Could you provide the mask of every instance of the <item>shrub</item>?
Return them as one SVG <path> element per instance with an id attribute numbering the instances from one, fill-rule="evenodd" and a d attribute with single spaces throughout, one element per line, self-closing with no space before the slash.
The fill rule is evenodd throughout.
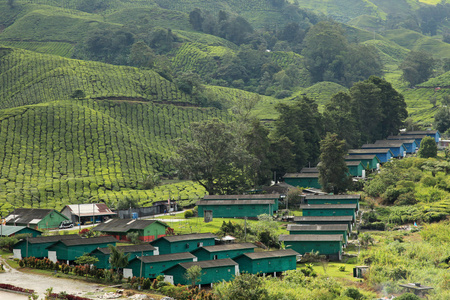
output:
<path id="1" fill-rule="evenodd" d="M 352 299 L 359 300 L 364 298 L 364 297 L 358 289 L 354 288 L 349 288 L 344 291 L 344 296 L 346 296 Z"/>
<path id="2" fill-rule="evenodd" d="M 186 219 L 191 218 L 194 216 L 194 212 L 193 214 L 192 210 L 187 210 L 186 212 L 185 210 L 184 216 Z"/>

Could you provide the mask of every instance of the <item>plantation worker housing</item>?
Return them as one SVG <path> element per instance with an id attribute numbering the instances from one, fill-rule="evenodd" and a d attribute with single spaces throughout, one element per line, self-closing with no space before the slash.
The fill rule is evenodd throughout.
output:
<path id="1" fill-rule="evenodd" d="M 53 209 L 44 209 L 22 208 L 18 208 L 13 211 L 10 215 L 6 217 L 6 225 L 23 226 L 30 227 L 38 230 L 41 229 L 51 229 L 58 228 L 62 221 L 68 220 L 68 218 L 59 212 Z"/>
<path id="2" fill-rule="evenodd" d="M 98 232 L 102 232 L 115 237 L 118 241 L 130 241 L 126 234 L 133 233 L 137 233 L 141 241 L 149 242 L 161 237 L 165 236 L 166 230 L 169 226 L 162 222 L 155 220 L 146 220 L 124 219 L 110 219 L 93 228 L 93 230 Z"/>
<path id="3" fill-rule="evenodd" d="M 82 204 L 66 205 L 60 212 L 76 224 L 81 223 L 81 224 L 90 223 L 97 223 L 102 222 L 108 219 L 116 216 L 116 213 L 109 209 L 107 205 L 103 203 L 94 203 L 90 204 Z"/>

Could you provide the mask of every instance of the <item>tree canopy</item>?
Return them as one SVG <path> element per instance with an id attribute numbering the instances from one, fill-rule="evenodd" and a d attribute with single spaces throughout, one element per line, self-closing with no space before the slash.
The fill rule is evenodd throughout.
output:
<path id="1" fill-rule="evenodd" d="M 403 80 L 409 82 L 410 86 L 414 86 L 423 82 L 429 79 L 433 73 L 433 70 L 436 62 L 435 61 L 430 53 L 423 51 L 411 51 L 409 54 L 399 67 L 402 71 L 402 76 Z"/>
<path id="2" fill-rule="evenodd" d="M 437 156 L 437 145 L 434 138 L 427 136 L 422 139 L 418 153 L 418 156 L 422 158 L 426 158 L 435 157 Z"/>

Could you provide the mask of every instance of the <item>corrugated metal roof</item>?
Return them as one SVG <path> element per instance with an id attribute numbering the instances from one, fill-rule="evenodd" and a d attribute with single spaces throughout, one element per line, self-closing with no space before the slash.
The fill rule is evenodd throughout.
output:
<path id="1" fill-rule="evenodd" d="M 192 233 L 194 234 L 190 234 L 178 235 L 161 237 L 161 239 L 164 239 L 170 242 L 186 241 L 191 240 L 203 239 L 210 238 L 217 238 L 217 236 L 211 233 Z"/>
<path id="2" fill-rule="evenodd" d="M 386 153 L 391 150 L 388 148 L 384 148 L 386 149 L 352 149 L 347 152 L 349 153 Z"/>
<path id="3" fill-rule="evenodd" d="M 140 252 L 145 251 L 154 251 L 155 249 L 156 248 L 149 244 L 143 244 L 139 245 L 121 246 L 119 246 L 115 247 L 120 251 L 124 253 Z M 109 254 L 111 253 L 111 249 L 108 247 L 104 247 L 106 248 L 98 248 L 96 249 L 104 254 Z"/>
<path id="4" fill-rule="evenodd" d="M 123 219 L 113 219 L 107 221 L 109 222 L 102 223 L 93 228 L 94 231 L 111 232 L 127 232 L 130 230 L 139 230 L 144 229 L 148 226 L 156 222 L 160 223 L 167 227 L 169 226 L 157 220 L 143 220 Z"/>
<path id="5" fill-rule="evenodd" d="M 305 198 L 308 199 L 361 199 L 361 196 L 358 194 L 354 194 L 348 195 L 350 194 L 346 194 L 342 195 L 306 195 Z"/>
<path id="6" fill-rule="evenodd" d="M 375 144 L 365 144 L 360 148 L 367 149 L 382 149 L 397 148 L 404 147 L 403 143 L 379 143 Z M 391 141 L 395 141 L 397 140 L 393 140 Z"/>
<path id="7" fill-rule="evenodd" d="M 227 258 L 228 259 L 208 260 L 204 261 L 190 262 L 181 263 L 178 265 L 185 269 L 189 269 L 191 267 L 196 265 L 201 267 L 203 269 L 218 267 L 239 265 L 236 262 L 231 259 Z"/>
<path id="8" fill-rule="evenodd" d="M 196 205 L 247 205 L 264 204 L 268 204 L 266 205 L 272 204 L 272 205 L 276 202 L 273 200 L 202 200 L 197 202 L 196 201 Z"/>
<path id="9" fill-rule="evenodd" d="M 275 193 L 273 194 L 259 194 L 239 195 L 208 195 L 204 196 L 203 200 L 266 200 L 277 199 L 281 197 L 281 194 L 277 194 Z"/>
<path id="10" fill-rule="evenodd" d="M 137 258 L 142 261 L 144 263 L 153 263 L 158 262 L 171 261 L 187 259 L 192 259 L 196 258 L 195 256 L 188 252 L 180 252 L 182 253 L 168 254 L 161 255 L 145 256 L 141 256 Z"/>
<path id="11" fill-rule="evenodd" d="M 401 140 L 406 139 L 404 140 L 417 139 L 421 139 L 427 136 L 426 134 L 421 134 L 417 135 L 412 135 L 390 136 L 387 137 L 388 140 Z"/>
<path id="12" fill-rule="evenodd" d="M 399 147 L 404 144 L 416 142 L 415 141 L 414 139 L 409 139 L 411 140 L 379 140 L 375 141 L 376 146 L 377 145 L 379 144 L 383 144 L 390 145 L 399 146 Z"/>
<path id="13" fill-rule="evenodd" d="M 216 252 L 232 250 L 246 249 L 250 249 L 257 248 L 253 243 L 235 243 L 231 244 L 228 244 L 211 246 L 207 246 L 199 248 L 199 249 L 203 249 L 209 252 Z M 197 250 L 196 248 L 195 252 Z"/>
<path id="14" fill-rule="evenodd" d="M 4 225 L 0 225 L 1 229 L 0 231 L 3 237 L 4 236 L 9 236 L 17 233 L 23 229 L 28 228 L 25 226 L 16 226 Z M 37 232 L 41 232 L 41 231 L 33 229 L 34 228 L 29 228 L 29 229 Z"/>
<path id="15" fill-rule="evenodd" d="M 310 168 L 302 168 L 300 172 L 301 173 L 318 173 L 318 168 L 316 167 L 312 167 Z"/>
<path id="16" fill-rule="evenodd" d="M 303 204 L 299 207 L 304 210 L 313 209 L 317 210 L 318 209 L 328 210 L 333 209 L 356 209 L 357 205 L 358 204 L 355 203 L 351 204 Z"/>
<path id="17" fill-rule="evenodd" d="M 435 130 L 425 130 L 423 131 L 406 131 L 401 133 L 401 135 L 414 135 L 425 134 L 423 135 L 431 134 L 435 134 L 439 131 Z"/>
<path id="18" fill-rule="evenodd" d="M 348 229 L 348 225 L 344 224 L 333 224 L 313 225 L 305 225 L 293 224 L 289 224 L 287 228 L 287 231 L 347 231 Z"/>
<path id="19" fill-rule="evenodd" d="M 287 250 L 268 251 L 249 253 L 245 253 L 241 255 L 246 256 L 249 258 L 253 260 L 268 258 L 281 257 L 291 256 L 295 256 L 299 255 L 299 253 L 291 249 L 285 249 Z"/>
<path id="20" fill-rule="evenodd" d="M 279 237 L 279 241 L 341 241 L 343 240 L 343 236 L 344 235 L 340 234 L 320 235 L 308 234 L 305 235 L 301 234 L 295 234 L 291 235 L 280 235 Z"/>
<path id="21" fill-rule="evenodd" d="M 349 166 L 357 166 L 363 163 L 360 161 L 345 161 L 346 165 Z"/>
<path id="22" fill-rule="evenodd" d="M 35 237 L 31 238 L 28 238 L 28 242 L 32 244 L 47 243 L 52 242 L 56 242 L 61 240 L 78 239 L 82 239 L 79 235 L 75 234 L 72 234 L 68 235 L 62 235 L 42 236 Z"/>
<path id="23" fill-rule="evenodd" d="M 366 155 L 362 154 L 363 155 L 347 155 L 343 158 L 346 160 L 365 160 L 377 158 L 375 159 L 379 160 L 377 156 L 374 154 L 370 154 Z"/>
<path id="24" fill-rule="evenodd" d="M 118 240 L 111 236 L 104 236 L 100 237 L 85 238 L 79 239 L 70 239 L 60 240 L 60 242 L 67 246 L 88 245 L 98 244 L 103 243 L 116 243 L 119 241 Z"/>
<path id="25" fill-rule="evenodd" d="M 294 217 L 294 220 L 295 222 L 300 221 L 338 221 L 349 222 L 353 220 L 353 216 L 300 216 L 298 217 Z"/>
<path id="26" fill-rule="evenodd" d="M 17 223 L 27 224 L 32 222 L 33 220 L 37 225 L 37 221 L 38 222 L 44 218 L 53 211 L 55 210 L 51 209 L 38 209 L 20 208 L 16 208 L 13 213 L 9 215 L 6 219 L 6 222 L 11 223 L 15 221 Z"/>
<path id="27" fill-rule="evenodd" d="M 287 173 L 282 177 L 285 178 L 318 178 L 319 174 L 320 173 Z"/>
<path id="28" fill-rule="evenodd" d="M 63 210 L 67 208 L 71 211 L 72 214 L 78 216 L 78 215 L 83 216 L 90 216 L 94 215 L 96 216 L 113 215 L 117 215 L 110 209 L 109 209 L 107 205 L 103 203 L 94 203 L 90 204 L 78 204 L 66 205 L 66 206 Z"/>

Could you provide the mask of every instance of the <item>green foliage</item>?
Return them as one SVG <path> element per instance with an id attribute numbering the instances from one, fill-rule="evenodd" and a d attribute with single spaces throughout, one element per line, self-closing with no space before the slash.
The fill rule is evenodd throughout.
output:
<path id="1" fill-rule="evenodd" d="M 411 51 L 410 53 L 403 62 L 400 66 L 403 73 L 402 77 L 405 81 L 409 82 L 410 86 L 414 86 L 421 83 L 426 81 L 431 77 L 435 63 L 435 61 L 432 56 L 432 55 L 424 51 Z"/>
<path id="2" fill-rule="evenodd" d="M 226 300 L 263 300 L 270 299 L 268 293 L 267 289 L 263 286 L 263 279 L 253 274 L 244 273 L 235 277 L 231 282 L 227 283 L 223 283 L 216 285 L 214 289 L 214 293 L 221 299 Z"/>
<path id="3" fill-rule="evenodd" d="M 79 265 L 90 265 L 94 264 L 99 261 L 97 257 L 92 256 L 91 257 L 89 253 L 84 253 L 83 255 L 78 257 L 75 259 L 75 263 Z"/>
<path id="4" fill-rule="evenodd" d="M 194 214 L 192 210 L 187 210 L 186 212 L 185 210 L 184 217 L 185 218 L 187 219 L 193 217 L 194 215 Z"/>
<path id="5" fill-rule="evenodd" d="M 130 232 L 128 233 L 127 233 L 126 237 L 130 242 L 134 244 L 138 244 L 142 243 L 142 242 L 139 237 L 140 237 L 139 232 Z"/>
<path id="6" fill-rule="evenodd" d="M 126 267 L 128 264 L 130 253 L 125 254 L 121 251 L 117 249 L 117 247 L 112 245 L 108 245 L 111 251 L 110 258 L 110 262 L 111 266 L 113 269 L 117 269 L 118 274 L 119 273 L 119 269 Z"/>
<path id="7" fill-rule="evenodd" d="M 196 265 L 194 265 L 186 270 L 185 275 L 184 275 L 186 280 L 191 283 L 191 287 L 194 287 L 197 283 L 201 281 L 202 272 L 202 268 L 200 266 Z"/>
<path id="8" fill-rule="evenodd" d="M 418 156 L 422 158 L 432 158 L 437 156 L 437 145 L 434 138 L 430 137 L 426 137 L 422 139 L 418 153 Z"/>
<path id="9" fill-rule="evenodd" d="M 364 297 L 358 289 L 354 288 L 348 288 L 344 291 L 343 295 L 348 297 L 352 299 L 359 300 L 364 299 Z"/>

